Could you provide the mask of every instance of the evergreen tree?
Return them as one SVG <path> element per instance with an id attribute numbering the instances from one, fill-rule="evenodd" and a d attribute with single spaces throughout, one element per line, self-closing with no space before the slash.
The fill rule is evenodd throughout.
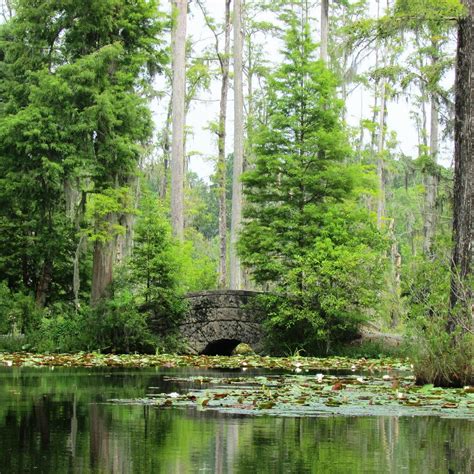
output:
<path id="1" fill-rule="evenodd" d="M 331 332 L 337 325 L 343 338 L 346 329 L 354 330 L 354 317 L 374 298 L 380 267 L 380 252 L 383 242 L 375 226 L 374 216 L 353 204 L 360 187 L 372 185 L 374 174 L 365 172 L 361 167 L 344 164 L 351 153 L 343 123 L 340 119 L 342 104 L 336 97 L 336 80 L 323 61 L 313 60 L 316 48 L 310 38 L 308 24 L 301 25 L 289 14 L 283 64 L 268 79 L 268 106 L 267 121 L 255 135 L 255 166 L 243 176 L 246 203 L 245 221 L 240 244 L 242 261 L 251 268 L 256 282 L 267 285 L 274 293 L 289 296 L 279 302 L 271 313 L 269 324 L 291 346 L 314 350 L 317 345 L 332 338 Z"/>
<path id="2" fill-rule="evenodd" d="M 5 230 L 0 241 L 0 279 L 7 278 L 11 288 L 35 292 L 38 305 L 43 305 L 55 295 L 71 295 L 73 278 L 71 262 L 80 245 L 78 228 L 83 219 L 88 194 L 105 194 L 105 198 L 91 201 L 109 202 L 114 189 L 128 185 L 143 151 L 141 146 L 151 135 L 151 118 L 142 94 L 148 85 L 148 73 L 156 69 L 164 59 L 160 49 L 158 36 L 163 26 L 154 1 L 92 0 L 77 2 L 64 1 L 44 2 L 21 0 L 15 3 L 16 13 L 12 20 L 2 26 L 0 33 L 1 68 L 3 79 L 1 86 L 0 155 L 1 204 L 0 219 Z M 111 209 L 101 209 L 102 223 L 94 222 L 102 230 L 111 231 L 103 238 L 94 238 L 94 256 L 93 299 L 101 298 L 111 280 L 111 268 L 116 233 L 120 228 L 120 203 L 114 202 Z"/>

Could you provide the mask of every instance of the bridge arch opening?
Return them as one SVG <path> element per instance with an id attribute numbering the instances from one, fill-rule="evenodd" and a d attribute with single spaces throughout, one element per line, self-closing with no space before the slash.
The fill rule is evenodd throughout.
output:
<path id="1" fill-rule="evenodd" d="M 215 355 L 230 356 L 237 345 L 241 343 L 241 341 L 236 339 L 218 339 L 220 340 L 210 341 L 201 353 L 203 355 Z"/>

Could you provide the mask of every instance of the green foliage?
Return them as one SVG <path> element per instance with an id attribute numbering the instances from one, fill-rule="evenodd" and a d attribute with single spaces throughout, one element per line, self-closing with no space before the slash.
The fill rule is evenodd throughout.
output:
<path id="1" fill-rule="evenodd" d="M 173 240 L 171 234 L 171 228 L 167 220 L 164 210 L 160 205 L 156 197 L 146 191 L 141 201 L 141 214 L 137 221 L 135 231 L 135 243 L 128 267 L 130 272 L 126 276 L 125 287 L 133 288 L 137 307 L 143 306 L 153 314 L 152 323 L 156 330 L 175 326 L 184 312 L 183 293 L 183 285 L 180 279 L 182 268 L 179 258 L 180 244 Z"/>
<path id="2" fill-rule="evenodd" d="M 441 21 L 448 19 L 461 18 L 465 15 L 465 8 L 460 0 L 396 0 L 394 12 L 402 17 L 415 17 L 418 22 L 427 19 Z"/>
<path id="3" fill-rule="evenodd" d="M 180 283 L 184 291 L 189 292 L 217 288 L 217 272 L 218 250 L 216 243 L 216 238 L 212 241 L 205 240 L 203 235 L 191 228 L 186 230 L 185 242 L 177 249 L 178 253 L 176 257 L 180 262 L 181 268 Z"/>
<path id="4" fill-rule="evenodd" d="M 59 305 L 52 308 L 47 312 L 44 312 L 36 330 L 27 336 L 28 345 L 30 349 L 40 353 L 70 352 L 83 350 L 87 348 L 87 336 L 89 328 L 89 321 L 85 320 L 83 312 L 75 312 L 73 308 L 63 305 Z"/>
<path id="5" fill-rule="evenodd" d="M 2 229 L 0 240 L 0 280 L 5 279 L 12 290 L 35 294 L 39 301 L 49 303 L 71 299 L 72 261 L 82 232 L 77 231 L 87 206 L 89 217 L 93 215 L 93 229 L 89 229 L 91 239 L 106 240 L 122 229 L 110 224 L 109 213 L 119 213 L 125 210 L 114 201 L 113 188 L 119 193 L 133 175 L 145 144 L 152 132 L 152 122 L 144 95 L 148 90 L 150 77 L 167 59 L 160 44 L 163 21 L 154 0 L 130 2 L 115 0 L 74 2 L 60 1 L 43 3 L 20 0 L 15 3 L 15 16 L 0 27 L 0 50 L 2 78 L 0 89 L 0 222 Z M 66 188 L 72 189 L 78 198 L 70 201 Z M 94 192 L 94 197 L 86 200 L 86 193 Z"/>
<path id="6" fill-rule="evenodd" d="M 91 310 L 86 318 L 86 334 L 87 348 L 107 352 L 127 353 L 136 351 L 147 353 L 156 351 L 157 341 L 149 329 L 148 321 L 150 316 L 148 312 L 140 311 L 137 306 L 135 297 L 131 291 L 124 288 L 114 292 L 114 297 L 103 302 Z"/>
<path id="7" fill-rule="evenodd" d="M 296 22 L 290 18 L 284 53 L 285 62 L 268 79 L 268 117 L 255 136 L 255 166 L 244 174 L 243 179 L 246 202 L 244 213 L 246 220 L 241 233 L 240 250 L 243 262 L 251 268 L 254 279 L 276 294 L 266 304 L 269 315 L 267 325 L 271 347 L 275 349 L 284 342 L 290 351 L 301 348 L 309 352 L 320 352 L 328 349 L 332 341 L 345 338 L 353 334 L 367 307 L 374 303 L 383 265 L 381 255 L 385 243 L 376 228 L 373 215 L 357 206 L 355 201 L 360 192 L 373 192 L 373 174 L 358 166 L 343 163 L 352 154 L 340 116 L 342 103 L 336 98 L 336 80 L 323 63 L 312 59 L 315 46 L 310 40 L 308 27 L 299 30 Z"/>
<path id="8" fill-rule="evenodd" d="M 408 326 L 413 343 L 411 348 L 415 364 L 415 373 L 419 383 L 432 383 L 436 385 L 451 386 L 463 386 L 474 382 L 474 335 L 459 325 L 455 333 L 447 332 L 448 316 L 456 319 L 455 309 L 450 309 L 449 301 L 451 278 L 450 259 L 437 259 L 432 261 L 426 260 L 419 261 L 415 271 L 409 282 L 410 286 L 409 299 L 410 306 Z"/>
<path id="9" fill-rule="evenodd" d="M 365 341 L 359 344 L 354 343 L 337 346 L 333 349 L 334 353 L 338 355 L 353 358 L 380 359 L 386 357 L 400 357 L 400 358 L 409 356 L 411 352 L 405 344 L 396 347 L 388 346 L 382 342 L 370 341 Z"/>
<path id="10" fill-rule="evenodd" d="M 130 214 L 134 212 L 132 201 L 133 201 L 130 191 L 126 186 L 119 188 L 107 188 L 101 193 L 93 193 L 89 195 L 85 216 L 86 221 L 88 222 L 87 235 L 90 242 L 98 241 L 104 243 L 125 232 L 125 228 L 117 223 L 111 222 L 108 217 L 121 212 Z"/>
<path id="11" fill-rule="evenodd" d="M 10 290 L 5 282 L 0 282 L 0 334 L 10 334 L 14 336 L 21 334 L 27 334 L 36 329 L 39 323 L 42 313 L 41 309 L 36 306 L 34 299 L 29 295 L 19 292 L 14 292 Z"/>

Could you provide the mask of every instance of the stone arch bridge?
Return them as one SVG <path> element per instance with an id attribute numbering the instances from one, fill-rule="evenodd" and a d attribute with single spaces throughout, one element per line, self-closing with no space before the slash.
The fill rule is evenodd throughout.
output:
<path id="1" fill-rule="evenodd" d="M 252 309 L 250 303 L 260 292 L 241 290 L 214 290 L 191 293 L 187 295 L 189 306 L 188 313 L 179 326 L 180 332 L 186 343 L 189 353 L 213 355 L 230 355 L 235 347 L 240 343 L 245 343 L 249 345 L 256 351 L 260 351 L 263 332 L 258 311 Z"/>

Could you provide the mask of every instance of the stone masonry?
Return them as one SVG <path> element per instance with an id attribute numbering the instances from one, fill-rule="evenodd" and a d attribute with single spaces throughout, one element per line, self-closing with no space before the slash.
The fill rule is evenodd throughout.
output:
<path id="1" fill-rule="evenodd" d="M 191 293 L 187 295 L 189 306 L 188 314 L 180 325 L 180 332 L 187 344 L 189 352 L 198 354 L 204 352 L 209 345 L 221 341 L 236 341 L 235 344 L 242 342 L 248 344 L 256 351 L 261 349 L 262 330 L 258 312 L 252 309 L 250 304 L 252 299 L 260 293 L 244 290 L 215 290 Z"/>

